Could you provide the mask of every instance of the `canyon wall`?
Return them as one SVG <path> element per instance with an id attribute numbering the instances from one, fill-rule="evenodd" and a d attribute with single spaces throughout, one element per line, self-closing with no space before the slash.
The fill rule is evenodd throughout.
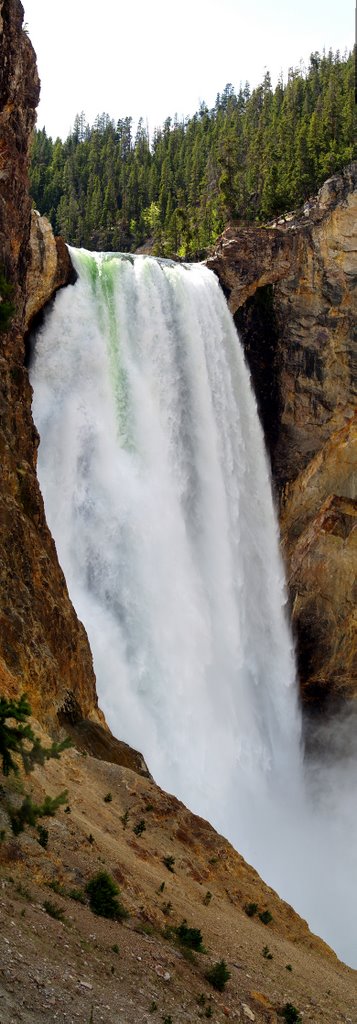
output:
<path id="1" fill-rule="evenodd" d="M 37 228 L 33 225 L 32 243 L 30 244 L 31 208 L 28 179 L 29 148 L 39 94 L 39 82 L 34 51 L 26 33 L 22 30 L 23 10 L 20 0 L 0 0 L 0 289 L 2 301 L 10 286 L 12 311 L 7 323 L 4 317 L 0 337 L 0 460 L 1 470 L 0 519 L 0 688 L 2 693 L 15 696 L 26 690 L 29 695 L 34 714 L 52 728 L 58 726 L 57 713 L 61 707 L 76 704 L 77 716 L 92 717 L 99 723 L 104 721 L 98 708 L 91 654 L 84 628 L 79 622 L 70 602 L 64 577 L 58 562 L 55 546 L 46 524 L 42 499 L 36 476 L 36 456 L 39 439 L 31 416 L 31 390 L 25 365 L 24 333 L 27 320 L 33 316 L 43 301 L 43 268 L 34 269 L 32 297 L 28 303 L 27 276 Z M 57 265 L 53 270 L 55 288 L 60 282 L 61 272 Z M 38 254 L 42 245 L 38 239 Z"/>
<path id="2" fill-rule="evenodd" d="M 356 420 L 356 375 L 353 363 L 356 343 L 357 227 L 357 163 L 325 183 L 316 198 L 306 203 L 303 210 L 262 227 L 227 228 L 207 262 L 218 275 L 241 335 L 254 384 L 272 466 L 273 478 L 280 507 L 283 547 L 286 560 L 300 681 L 305 701 L 315 708 L 357 695 L 355 621 L 357 561 L 356 494 L 357 441 Z"/>
<path id="3" fill-rule="evenodd" d="M 228 227 L 207 262 L 219 277 L 240 332 L 251 371 L 270 456 L 280 511 L 301 685 L 306 700 L 314 707 L 357 693 L 357 684 L 353 669 L 355 657 L 355 581 L 357 573 L 355 480 L 356 468 L 355 378 L 352 363 L 356 340 L 357 164 L 351 165 L 344 173 L 329 180 L 303 210 L 262 227 Z M 17 694 L 26 688 L 36 714 L 51 727 L 68 720 L 74 729 L 83 718 L 92 718 L 100 730 L 103 719 L 98 709 L 92 660 L 85 632 L 74 613 L 46 521 L 36 475 L 38 437 L 31 417 L 31 390 L 27 374 L 24 338 L 27 328 L 57 288 L 74 279 L 67 251 L 62 240 L 54 240 L 48 222 L 31 211 L 28 183 L 29 148 L 39 91 L 35 54 L 22 26 L 23 12 L 20 0 L 0 0 L 0 275 L 0 292 L 10 286 L 13 311 L 6 330 L 1 329 L 0 448 L 2 482 L 0 499 L 1 579 L 0 634 L 0 683 L 2 692 Z"/>

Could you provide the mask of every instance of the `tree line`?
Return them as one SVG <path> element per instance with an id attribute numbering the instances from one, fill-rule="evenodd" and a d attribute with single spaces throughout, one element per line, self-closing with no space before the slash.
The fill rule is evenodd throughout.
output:
<path id="1" fill-rule="evenodd" d="M 185 120 L 167 118 L 150 140 L 142 118 L 134 135 L 130 116 L 116 122 L 103 112 L 90 127 L 83 113 L 76 117 L 73 128 L 65 142 L 48 137 L 44 128 L 35 132 L 32 146 L 31 187 L 35 207 L 49 218 L 55 232 L 63 235 L 68 243 L 93 250 L 134 251 L 150 237 L 155 254 L 188 259 L 201 259 L 228 222 L 263 222 L 296 207 L 317 191 L 326 178 L 354 159 L 354 56 L 312 53 L 307 69 L 290 69 L 285 85 L 281 78 L 273 90 L 269 71 L 260 85 L 251 91 L 248 82 L 237 91 L 228 83 L 211 110 L 202 102 L 198 112 Z"/>

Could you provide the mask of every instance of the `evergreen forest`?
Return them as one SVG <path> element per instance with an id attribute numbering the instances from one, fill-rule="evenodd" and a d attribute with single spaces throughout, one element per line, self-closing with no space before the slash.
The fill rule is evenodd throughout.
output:
<path id="1" fill-rule="evenodd" d="M 35 132 L 32 146 L 31 187 L 35 207 L 49 218 L 56 234 L 62 234 L 68 243 L 92 250 L 135 251 L 149 238 L 153 253 L 189 260 L 202 258 L 228 223 L 264 222 L 297 207 L 317 191 L 325 179 L 354 159 L 354 56 L 330 53 L 312 53 L 308 68 L 290 69 L 286 84 L 281 79 L 273 90 L 269 71 L 260 85 L 251 91 L 248 83 L 237 92 L 228 84 L 209 110 L 204 102 L 196 114 L 182 121 L 168 117 L 150 141 L 144 122 L 140 120 L 134 135 L 130 116 L 116 122 L 103 112 L 90 128 L 83 113 L 75 117 L 74 127 L 65 142 L 48 137 L 44 128 Z"/>

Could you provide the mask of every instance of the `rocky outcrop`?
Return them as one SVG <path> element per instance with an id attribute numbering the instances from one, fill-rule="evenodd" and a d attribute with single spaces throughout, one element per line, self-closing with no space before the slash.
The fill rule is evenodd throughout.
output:
<path id="1" fill-rule="evenodd" d="M 2 278 L 12 289 L 13 316 L 7 330 L 0 334 L 0 452 L 1 478 L 0 503 L 0 690 L 6 694 L 17 695 L 24 690 L 28 692 L 34 713 L 53 729 L 58 724 L 57 713 L 69 694 L 74 693 L 83 716 L 103 720 L 98 709 L 91 655 L 85 631 L 78 621 L 69 599 L 65 580 L 58 563 L 55 546 L 46 524 L 42 500 L 36 476 L 36 457 L 38 438 L 31 416 L 31 391 L 24 363 L 24 341 L 27 274 L 31 250 L 30 240 L 31 206 L 27 174 L 29 147 L 39 92 L 39 83 L 34 52 L 26 33 L 22 31 L 23 9 L 19 0 L 0 0 L 0 266 Z M 36 302 L 42 301 L 41 269 L 39 264 Z"/>
<path id="2" fill-rule="evenodd" d="M 357 162 L 342 174 L 326 182 L 315 200 L 307 203 L 301 213 L 283 218 L 268 227 L 230 228 L 222 235 L 207 265 L 217 273 L 236 321 L 245 348 L 262 414 L 274 475 L 279 491 L 303 469 L 334 431 L 338 430 L 352 414 L 356 403 L 356 379 L 353 373 L 353 356 L 356 340 L 357 226 Z"/>
<path id="3" fill-rule="evenodd" d="M 28 267 L 26 285 L 25 330 L 29 328 L 35 317 L 42 311 L 44 306 L 54 295 L 58 289 L 68 284 L 73 283 L 76 277 L 66 245 L 61 237 L 54 237 L 50 222 L 36 211 L 32 211 L 31 218 L 30 245 L 30 256 Z"/>
<path id="4" fill-rule="evenodd" d="M 356 575 L 356 520 L 355 516 L 357 445 L 354 411 L 356 406 L 356 374 L 352 371 L 356 341 L 357 227 L 357 164 L 353 164 L 342 173 L 326 182 L 317 196 L 298 213 L 280 219 L 266 227 L 228 228 L 207 263 L 219 276 L 242 339 L 253 380 L 272 465 L 273 477 L 280 505 L 283 546 L 286 558 L 301 685 L 305 699 L 317 707 L 343 697 L 357 696 L 355 631 L 353 618 L 354 582 Z"/>

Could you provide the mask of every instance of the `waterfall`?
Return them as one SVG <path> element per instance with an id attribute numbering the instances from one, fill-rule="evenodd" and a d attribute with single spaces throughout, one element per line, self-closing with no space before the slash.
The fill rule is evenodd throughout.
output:
<path id="1" fill-rule="evenodd" d="M 297 838 L 289 808 L 296 814 L 304 799 L 300 717 L 295 680 L 293 647 L 285 612 L 286 595 L 266 454 L 249 375 L 231 317 L 216 277 L 203 266 L 183 266 L 151 258 L 70 250 L 79 280 L 60 293 L 37 339 L 32 373 L 34 418 L 40 433 L 39 476 L 48 520 L 73 603 L 88 632 L 94 660 L 100 704 L 114 733 L 142 751 L 155 779 L 221 830 L 280 892 L 299 905 L 298 871 L 285 871 L 288 858 L 296 862 Z"/>

